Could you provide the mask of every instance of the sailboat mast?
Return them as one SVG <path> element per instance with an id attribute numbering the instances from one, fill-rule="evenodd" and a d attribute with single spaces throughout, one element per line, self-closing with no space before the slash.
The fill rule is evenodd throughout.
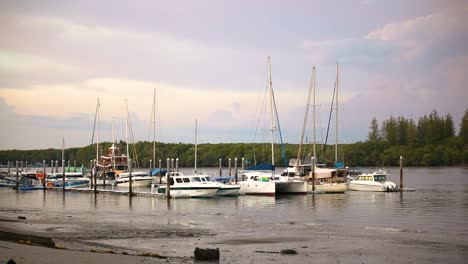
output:
<path id="1" fill-rule="evenodd" d="M 315 162 L 316 160 L 316 95 L 316 70 L 314 65 L 312 74 L 313 76 L 313 106 L 312 104 L 313 110 L 312 120 L 313 126 L 313 155 Z"/>
<path id="2" fill-rule="evenodd" d="M 156 88 L 154 88 L 153 106 L 153 163 L 154 167 L 156 167 L 155 164 L 156 164 L 155 143 L 155 121 L 156 109 L 155 105 L 156 101 Z"/>
<path id="3" fill-rule="evenodd" d="M 198 132 L 197 119 L 195 119 L 195 150 L 194 167 L 194 171 L 196 175 L 197 172 L 197 136 Z"/>
<path id="4" fill-rule="evenodd" d="M 271 65 L 270 58 L 268 55 L 268 81 L 270 97 L 269 104 L 270 102 L 270 108 L 271 128 L 271 164 L 273 165 L 275 164 L 274 151 L 274 135 L 275 125 L 273 107 L 273 92 L 271 76 Z"/>
<path id="5" fill-rule="evenodd" d="M 62 162 L 66 161 L 65 160 L 64 151 L 65 145 L 64 136 L 62 139 Z"/>
<path id="6" fill-rule="evenodd" d="M 96 165 L 98 165 L 99 161 L 99 128 L 100 110 L 100 106 L 99 97 L 97 100 L 97 118 L 96 122 L 97 126 L 96 135 Z"/>
<path id="7" fill-rule="evenodd" d="M 129 146 L 129 134 L 128 129 L 129 121 L 128 104 L 126 98 L 125 100 L 126 108 L 127 112 L 126 117 L 126 124 L 125 128 L 126 128 L 125 132 L 126 140 L 126 145 L 127 159 L 130 159 Z"/>
<path id="8" fill-rule="evenodd" d="M 306 126 L 308 115 L 309 110 L 311 93 L 312 91 L 313 79 L 311 79 L 311 81 L 308 96 L 306 104 L 306 109 L 304 119 L 301 136 L 300 144 L 298 150 L 296 163 L 295 165 L 297 171 L 297 167 L 300 165 L 301 157 L 301 151 L 303 143 Z M 312 78 L 313 78 L 315 70 L 315 66 L 313 67 Z"/>
<path id="9" fill-rule="evenodd" d="M 112 119 L 112 146 L 111 144 L 112 150 L 112 167 L 114 171 L 115 169 L 115 144 L 114 146 L 115 142 L 114 127 L 114 119 Z"/>
<path id="10" fill-rule="evenodd" d="M 339 106 L 338 102 L 339 84 L 339 77 L 338 79 L 339 73 L 338 67 L 338 63 L 337 61 L 336 68 L 336 94 L 335 92 L 336 98 L 335 97 L 336 103 L 336 126 L 335 130 L 336 134 L 335 149 L 335 163 L 338 162 L 338 114 Z"/>

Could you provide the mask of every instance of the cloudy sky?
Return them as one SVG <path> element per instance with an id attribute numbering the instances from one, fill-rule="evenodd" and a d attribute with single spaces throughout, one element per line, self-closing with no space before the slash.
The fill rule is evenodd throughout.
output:
<path id="1" fill-rule="evenodd" d="M 99 97 L 101 104 L 101 140 L 112 140 L 111 124 L 114 123 L 114 138 L 124 139 L 125 101 L 126 97 L 136 140 L 148 140 L 153 93 L 156 87 L 157 107 L 157 140 L 165 142 L 194 142 L 194 119 L 198 118 L 200 142 L 248 142 L 252 140 L 266 83 L 266 59 L 271 55 L 273 84 L 284 140 L 291 143 L 299 142 L 312 66 L 317 66 L 317 115 L 318 139 L 323 141 L 335 79 L 335 63 L 340 62 L 340 142 L 352 142 L 365 139 L 372 116 L 380 120 L 399 115 L 416 118 L 435 109 L 441 114 L 453 114 L 457 127 L 463 113 L 468 107 L 468 2 L 453 0 L 376 0 L 318 1 L 241 0 L 233 1 L 204 0 L 198 1 L 46 1 L 4 1 L 0 6 L 0 149 L 25 149 L 59 147 L 63 136 L 68 146 L 83 146 L 91 143 L 96 102 Z"/>

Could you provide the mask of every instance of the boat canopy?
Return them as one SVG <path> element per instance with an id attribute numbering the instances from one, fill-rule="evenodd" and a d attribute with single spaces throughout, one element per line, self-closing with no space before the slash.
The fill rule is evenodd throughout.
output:
<path id="1" fill-rule="evenodd" d="M 268 171 L 273 171 L 275 170 L 275 166 L 271 164 L 260 164 L 258 165 L 246 168 L 246 170 L 251 170 Z"/>
<path id="2" fill-rule="evenodd" d="M 155 176 L 159 174 L 160 173 L 161 175 L 165 175 L 167 171 L 166 169 L 161 169 L 161 170 L 158 168 L 154 168 L 150 171 L 150 175 L 153 176 Z"/>

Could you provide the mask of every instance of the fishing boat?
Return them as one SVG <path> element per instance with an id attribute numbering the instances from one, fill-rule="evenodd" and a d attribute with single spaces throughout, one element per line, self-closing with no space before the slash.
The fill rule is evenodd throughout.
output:
<path id="1" fill-rule="evenodd" d="M 65 187 L 84 187 L 89 185 L 90 180 L 88 177 L 84 177 L 82 173 L 74 172 L 66 172 L 65 175 Z M 63 174 L 61 173 L 48 173 L 46 177 L 46 186 L 49 188 L 59 187 L 63 187 Z"/>
<path id="2" fill-rule="evenodd" d="M 153 180 L 153 178 L 148 172 L 144 172 L 136 171 L 137 172 L 132 172 L 132 187 L 146 187 L 150 185 Z M 129 187 L 129 179 L 130 173 L 128 172 L 121 172 L 119 176 L 115 181 L 115 184 L 120 187 Z"/>
<path id="3" fill-rule="evenodd" d="M 387 176 L 389 175 L 386 171 L 382 170 L 377 171 L 370 174 L 363 174 L 357 177 L 353 180 L 348 183 L 348 190 L 357 191 L 385 192 L 389 192 L 398 191 L 397 185 L 392 182 L 387 180 Z"/>
<path id="4" fill-rule="evenodd" d="M 170 197 L 175 198 L 211 198 L 216 196 L 216 194 L 220 188 L 220 184 L 205 180 L 202 180 L 202 176 L 196 175 L 184 175 L 180 172 L 170 172 L 165 176 L 170 178 Z M 166 185 L 160 185 L 158 188 L 158 193 L 165 194 L 167 195 Z"/>

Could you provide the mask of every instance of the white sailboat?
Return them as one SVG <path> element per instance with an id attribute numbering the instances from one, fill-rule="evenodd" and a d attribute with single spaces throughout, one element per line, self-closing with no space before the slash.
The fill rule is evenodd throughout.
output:
<path id="1" fill-rule="evenodd" d="M 249 170 L 241 172 L 241 177 L 246 180 L 239 182 L 241 194 L 274 196 L 277 194 L 307 194 L 307 187 L 305 182 L 303 181 L 296 180 L 287 176 L 275 174 L 274 169 L 275 160 L 274 155 L 274 144 L 275 132 L 278 128 L 274 117 L 276 111 L 271 76 L 271 68 L 270 57 L 268 57 L 267 62 L 268 76 L 267 76 L 269 99 L 271 129 L 271 170 Z"/>

